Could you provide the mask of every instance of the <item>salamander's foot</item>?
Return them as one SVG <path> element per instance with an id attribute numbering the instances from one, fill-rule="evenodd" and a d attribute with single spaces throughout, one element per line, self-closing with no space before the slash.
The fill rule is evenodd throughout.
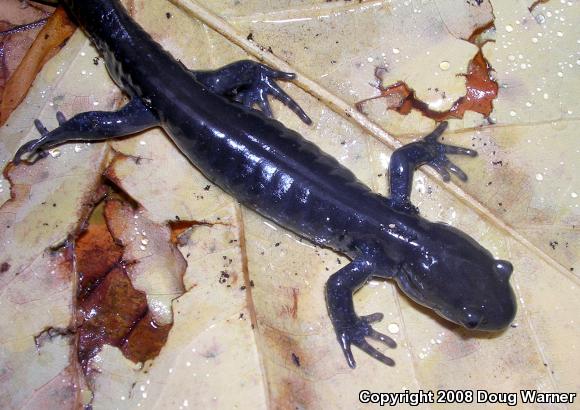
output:
<path id="1" fill-rule="evenodd" d="M 299 105 L 286 93 L 278 86 L 275 80 L 281 80 L 290 81 L 296 78 L 296 74 L 274 70 L 267 66 L 260 64 L 253 81 L 249 84 L 237 90 L 234 100 L 239 102 L 250 108 L 257 104 L 264 114 L 269 117 L 273 117 L 272 111 L 268 99 L 269 94 L 280 101 L 289 108 L 305 123 L 309 125 L 313 122 Z"/>
<path id="2" fill-rule="evenodd" d="M 46 150 L 50 149 L 70 141 L 96 142 L 108 140 L 133 134 L 159 125 L 159 119 L 144 104 L 139 98 L 133 98 L 130 102 L 116 111 L 90 111 L 78 114 L 67 120 L 61 112 L 56 112 L 56 118 L 60 125 L 49 132 L 38 118 L 34 123 L 41 137 L 28 142 L 18 149 L 12 163 L 17 164 L 22 160 L 22 156 L 27 154 L 27 161 L 32 163 L 39 159 L 47 156 Z"/>
<path id="3" fill-rule="evenodd" d="M 48 141 L 50 133 L 40 120 L 36 119 L 33 123 L 41 136 L 41 138 L 32 140 L 26 143 L 18 149 L 12 162 L 17 165 L 22 161 L 22 157 L 24 154 L 28 154 L 28 162 L 32 164 L 38 160 L 47 156 L 48 152 L 43 149 L 43 145 Z M 66 120 L 63 114 L 59 111 L 56 115 L 59 124 L 63 124 Z"/>
<path id="4" fill-rule="evenodd" d="M 302 121 L 309 125 L 313 122 L 299 105 L 277 85 L 276 80 L 292 81 L 296 78 L 295 74 L 276 70 L 252 60 L 241 60 L 227 65 L 216 70 L 204 71 L 191 71 L 197 81 L 209 88 L 213 92 L 251 108 L 256 104 L 266 116 L 272 117 L 272 113 L 268 99 L 268 95 L 273 96 L 295 112 Z"/>
<path id="5" fill-rule="evenodd" d="M 472 157 L 477 156 L 477 152 L 474 150 L 456 146 L 443 144 L 436 140 L 443 134 L 448 125 L 448 122 L 442 122 L 434 131 L 425 137 L 424 136 L 423 143 L 426 149 L 431 155 L 431 159 L 425 163 L 436 170 L 446 182 L 450 180 L 450 171 L 463 181 L 467 181 L 468 177 L 460 168 L 448 159 L 446 154 L 459 155 L 466 155 Z"/>
<path id="6" fill-rule="evenodd" d="M 370 315 L 357 318 L 357 321 L 347 326 L 336 328 L 337 337 L 350 368 L 355 368 L 356 364 L 351 349 L 351 345 L 356 346 L 374 358 L 389 366 L 394 366 L 395 362 L 373 347 L 366 341 L 366 337 L 379 341 L 391 348 L 396 348 L 396 342 L 388 336 L 376 331 L 372 328 L 371 323 L 383 320 L 383 314 L 379 313 L 375 313 Z"/>

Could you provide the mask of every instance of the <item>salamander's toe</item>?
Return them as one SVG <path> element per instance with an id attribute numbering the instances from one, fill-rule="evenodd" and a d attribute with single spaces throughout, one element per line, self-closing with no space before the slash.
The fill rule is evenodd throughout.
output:
<path id="1" fill-rule="evenodd" d="M 44 136 L 50 132 L 48 130 L 39 119 L 35 119 L 34 122 L 34 124 L 36 128 L 41 135 L 42 136 Z"/>
<path id="2" fill-rule="evenodd" d="M 456 155 L 466 155 L 472 157 L 478 156 L 476 150 L 440 143 L 438 139 L 446 129 L 448 125 L 447 122 L 442 122 L 436 129 L 424 138 L 422 143 L 425 147 L 427 151 L 431 153 L 432 159 L 426 163 L 437 171 L 445 182 L 448 182 L 451 178 L 451 173 L 458 177 L 461 181 L 465 182 L 468 178 L 465 172 L 447 158 L 447 154 Z"/>
<path id="3" fill-rule="evenodd" d="M 376 359 L 389 366 L 394 366 L 395 362 L 367 342 L 365 338 L 370 338 L 382 343 L 390 348 L 396 348 L 397 344 L 393 339 L 388 336 L 373 329 L 371 323 L 377 322 L 383 319 L 384 315 L 380 313 L 376 313 L 369 315 L 360 317 L 356 321 L 338 329 L 336 329 L 337 337 L 348 363 L 351 368 L 355 368 L 356 364 L 351 350 L 351 346 L 355 346 Z"/>
<path id="4" fill-rule="evenodd" d="M 39 144 L 41 140 L 39 139 L 35 139 L 26 143 L 19 148 L 15 154 L 13 159 L 12 162 L 16 165 L 18 165 L 22 160 L 22 156 L 26 154 L 32 154 L 36 152 L 38 148 L 38 144 Z"/>
<path id="5" fill-rule="evenodd" d="M 290 81 L 296 79 L 296 74 L 282 71 L 275 70 L 265 65 L 260 64 L 256 77 L 251 85 L 239 90 L 234 99 L 251 108 L 255 105 L 258 105 L 263 113 L 268 117 L 272 117 L 272 112 L 268 100 L 268 96 L 272 96 L 289 108 L 307 125 L 311 125 L 312 121 L 296 101 L 289 96 L 286 92 L 281 89 L 275 80 Z"/>
<path id="6" fill-rule="evenodd" d="M 60 111 L 59 110 L 56 114 L 57 122 L 58 120 L 59 125 L 62 125 L 66 122 L 66 118 L 64 114 Z"/>

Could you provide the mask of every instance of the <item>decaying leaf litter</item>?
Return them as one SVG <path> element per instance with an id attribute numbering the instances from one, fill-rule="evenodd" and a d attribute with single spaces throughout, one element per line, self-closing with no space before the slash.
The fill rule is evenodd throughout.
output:
<path id="1" fill-rule="evenodd" d="M 0 125 L 4 124 L 10 115 L 23 100 L 36 75 L 47 61 L 54 56 L 75 30 L 74 24 L 69 20 L 65 11 L 61 8 L 57 9 L 49 16 L 51 8 L 40 4 L 29 5 L 28 7 L 20 7 L 21 3 L 15 0 L 7 0 L 3 7 L 4 20 L 0 23 L 0 27 L 5 26 L 0 35 L 0 58 L 1 62 L 0 77 Z"/>
<path id="2" fill-rule="evenodd" d="M 520 310 L 514 327 L 498 337 L 473 337 L 444 323 L 410 302 L 388 282 L 373 281 L 354 298 L 359 313 L 386 312 L 386 318 L 378 327 L 396 339 L 400 348 L 391 352 L 398 365 L 390 370 L 359 353 L 357 371 L 348 371 L 327 317 L 322 290 L 326 278 L 346 261 L 332 252 L 314 247 L 243 208 L 203 178 L 177 151 L 159 129 L 107 145 L 70 144 L 53 151 L 53 156 L 30 167 L 15 167 L 1 184 L 5 202 L 0 213 L 4 230 L 2 263 L 3 317 L 34 319 L 3 322 L 2 356 L 9 370 L 4 376 L 19 383 L 2 383 L 4 407 L 38 406 L 50 396 L 71 407 L 90 401 L 93 407 L 241 406 L 272 407 L 353 407 L 361 389 L 388 391 L 447 388 L 536 388 L 542 391 L 579 391 L 575 375 L 578 332 L 575 326 L 577 242 L 576 226 L 578 219 L 574 133 L 576 102 L 572 99 L 577 62 L 577 3 L 557 3 L 509 5 L 500 2 L 466 3 L 459 14 L 456 3 L 437 1 L 421 4 L 381 1 L 355 3 L 306 1 L 290 4 L 283 2 L 185 2 L 181 4 L 211 28 L 164 1 L 128 4 L 137 20 L 164 46 L 191 68 L 216 67 L 250 55 L 301 74 L 296 85 L 285 86 L 315 120 L 313 129 L 302 125 L 282 108 L 275 116 L 339 159 L 375 190 L 385 193 L 385 171 L 392 149 L 432 129 L 434 122 L 413 109 L 406 116 L 388 109 L 388 101 L 376 100 L 366 106 L 364 115 L 355 109 L 355 102 L 378 95 L 374 72 L 378 66 L 389 68 L 382 79 L 384 87 L 404 80 L 431 109 L 444 110 L 465 93 L 465 76 L 478 47 L 467 40 L 475 30 L 491 23 L 482 51 L 500 88 L 489 119 L 468 110 L 462 120 L 451 120 L 452 131 L 445 136 L 458 145 L 473 145 L 480 153 L 479 160 L 458 161 L 471 177 L 468 185 L 443 185 L 429 172 L 418 172 L 413 199 L 427 218 L 447 221 L 476 237 L 497 256 L 513 260 Z M 171 279 L 183 273 L 179 264 L 146 261 L 158 257 L 158 245 L 178 259 L 167 233 L 143 245 L 143 232 L 127 214 L 122 245 L 133 248 L 126 265 L 137 271 L 133 279 L 148 302 L 146 309 L 174 321 L 157 358 L 138 365 L 123 356 L 123 346 L 103 345 L 90 360 L 91 373 L 84 372 L 78 354 L 80 331 L 72 332 L 84 319 L 78 317 L 77 282 L 81 274 L 72 262 L 77 237 L 100 197 L 103 173 L 116 201 L 137 206 L 131 212 L 144 212 L 148 222 L 170 233 L 169 221 L 190 221 L 191 229 L 180 232 L 178 249 L 187 264 L 181 285 Z M 94 65 L 95 51 L 78 31 L 40 74 L 24 102 L 1 130 L 0 153 L 4 164 L 20 144 L 35 136 L 31 120 L 37 117 L 54 127 L 56 109 L 68 115 L 91 109 L 112 109 L 123 100 L 101 65 Z"/>

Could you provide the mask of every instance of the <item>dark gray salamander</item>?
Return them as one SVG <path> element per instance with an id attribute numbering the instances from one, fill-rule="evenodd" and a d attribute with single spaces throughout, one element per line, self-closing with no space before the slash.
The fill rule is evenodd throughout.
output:
<path id="1" fill-rule="evenodd" d="M 352 294 L 372 276 L 394 279 L 409 297 L 451 321 L 471 329 L 495 331 L 506 328 L 515 317 L 516 303 L 509 281 L 513 266 L 507 261 L 494 259 L 491 253 L 466 234 L 446 224 L 430 222 L 421 218 L 409 199 L 414 169 L 423 164 L 431 165 L 448 181 L 451 172 L 464 181 L 468 177 L 448 159 L 446 154 L 476 155 L 474 151 L 436 142 L 447 125 L 443 122 L 429 136 L 394 151 L 390 166 L 390 198 L 374 193 L 347 169 L 297 133 L 272 118 L 267 95 L 280 99 L 306 123 L 311 121 L 300 107 L 276 85 L 275 80 L 292 80 L 294 76 L 251 61 L 240 61 L 214 71 L 190 71 L 163 49 L 134 22 L 117 0 L 64 0 L 64 6 L 92 40 L 103 57 L 111 76 L 132 100 L 117 112 L 85 112 L 67 120 L 58 112 L 59 127 L 49 132 L 37 119 L 36 125 L 42 137 L 22 146 L 14 156 L 17 164 L 24 153 L 32 160 L 45 156 L 47 149 L 68 141 L 97 141 L 124 136 L 156 126 L 163 127 L 185 156 L 212 181 L 250 208 L 317 244 L 329 247 L 348 256 L 353 261 L 329 277 L 326 287 L 327 307 L 340 344 L 350 366 L 355 367 L 351 344 L 390 366 L 395 363 L 364 340 L 368 337 L 394 347 L 396 342 L 372 328 L 371 323 L 383 319 L 380 313 L 359 317 L 354 310 Z M 251 109 L 257 104 L 262 111 Z"/>

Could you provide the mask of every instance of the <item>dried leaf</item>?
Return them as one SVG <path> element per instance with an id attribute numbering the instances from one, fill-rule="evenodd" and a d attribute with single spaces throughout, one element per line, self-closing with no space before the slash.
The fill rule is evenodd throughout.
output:
<path id="1" fill-rule="evenodd" d="M 1 98 L 7 80 L 18 66 L 44 24 L 49 13 L 46 6 L 30 4 L 26 5 L 17 0 L 6 0 L 1 4 L 2 18 L 0 21 L 0 59 L 1 63 L 0 68 L 0 96 Z"/>
<path id="2" fill-rule="evenodd" d="M 48 20 L 45 26 L 41 29 L 25 55 L 18 66 L 10 76 L 4 86 L 3 92 L 0 101 L 0 125 L 4 124 L 10 115 L 14 110 L 22 101 L 34 79 L 44 64 L 55 54 L 58 49 L 75 31 L 76 27 L 69 19 L 65 10 L 58 7 Z"/>

